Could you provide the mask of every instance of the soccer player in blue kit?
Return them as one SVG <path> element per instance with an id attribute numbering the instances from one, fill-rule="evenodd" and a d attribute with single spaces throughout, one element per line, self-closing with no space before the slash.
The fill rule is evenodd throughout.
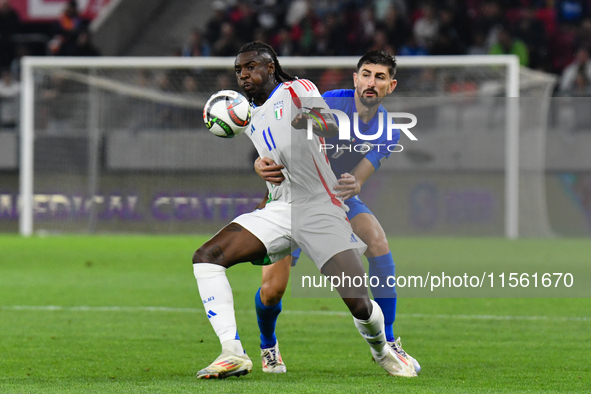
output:
<path id="1" fill-rule="evenodd" d="M 358 196 L 362 186 L 373 173 L 378 170 L 382 162 L 391 155 L 390 149 L 399 142 L 400 130 L 393 131 L 392 138 L 388 140 L 386 131 L 387 119 L 387 112 L 381 103 L 385 96 L 393 92 L 397 84 L 395 79 L 396 61 L 392 55 L 383 51 L 369 51 L 358 61 L 357 72 L 353 74 L 354 89 L 343 89 L 328 91 L 322 95 L 330 108 L 344 111 L 353 124 L 353 113 L 359 113 L 359 132 L 364 135 L 375 135 L 379 127 L 379 116 L 383 117 L 383 132 L 381 136 L 371 141 L 356 140 L 354 136 L 350 142 L 339 140 L 338 136 L 327 139 L 325 145 L 330 164 L 340 184 L 334 188 L 338 197 L 342 197 L 349 208 L 347 216 L 354 231 L 368 247 L 365 254 L 369 263 L 369 277 L 378 277 L 380 285 L 386 283 L 387 277 L 395 275 L 395 266 L 385 233 L 379 222 L 367 206 Z M 282 307 L 281 299 L 287 286 L 291 267 L 299 257 L 299 249 L 290 256 L 272 265 L 263 267 L 262 285 L 255 297 L 258 324 L 260 329 L 262 363 L 264 372 L 279 373 L 287 372 L 279 350 L 275 330 L 276 322 Z M 396 292 L 394 287 L 377 285 L 372 291 L 374 298 L 384 313 L 386 337 L 389 345 L 393 350 L 413 363 L 416 371 L 420 372 L 420 364 L 402 349 L 400 339 L 396 340 L 393 332 L 396 310 Z M 279 185 L 283 180 L 282 167 L 269 158 L 258 158 L 255 164 L 256 171 L 264 180 Z"/>

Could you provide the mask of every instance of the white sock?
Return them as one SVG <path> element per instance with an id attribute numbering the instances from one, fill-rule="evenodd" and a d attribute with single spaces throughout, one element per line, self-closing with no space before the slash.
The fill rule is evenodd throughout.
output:
<path id="1" fill-rule="evenodd" d="M 212 326 L 222 345 L 222 352 L 225 350 L 233 354 L 243 355 L 244 351 L 238 336 L 235 316 L 232 290 L 225 272 L 226 268 L 215 264 L 203 263 L 198 263 L 193 265 L 199 291 L 207 316 Z"/>
<path id="2" fill-rule="evenodd" d="M 383 357 L 388 351 L 386 346 L 387 342 L 385 334 L 384 318 L 380 307 L 375 301 L 371 300 L 373 308 L 370 318 L 365 321 L 354 318 L 354 322 L 361 335 L 367 342 L 370 346 L 374 355 L 378 357 Z"/>

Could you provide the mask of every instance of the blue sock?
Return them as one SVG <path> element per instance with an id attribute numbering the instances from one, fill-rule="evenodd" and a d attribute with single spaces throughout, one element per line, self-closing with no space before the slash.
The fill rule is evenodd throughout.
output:
<path id="1" fill-rule="evenodd" d="M 374 276 L 380 279 L 378 287 L 372 288 L 372 293 L 376 301 L 382 310 L 384 317 L 386 338 L 388 342 L 393 342 L 395 338 L 393 330 L 393 324 L 395 320 L 397 299 L 396 291 L 395 287 L 390 287 L 386 285 L 388 276 L 395 276 L 395 264 L 391 252 L 387 253 L 389 254 L 372 258 L 368 258 L 369 266 L 369 274 L 370 278 Z M 384 287 L 380 286 L 384 283 Z"/>
<path id="2" fill-rule="evenodd" d="M 260 332 L 261 349 L 273 347 L 276 344 L 277 340 L 275 333 L 275 327 L 278 316 L 282 309 L 282 303 L 281 301 L 275 306 L 268 307 L 263 304 L 260 297 L 260 287 L 255 296 L 255 303 L 258 323 Z"/>

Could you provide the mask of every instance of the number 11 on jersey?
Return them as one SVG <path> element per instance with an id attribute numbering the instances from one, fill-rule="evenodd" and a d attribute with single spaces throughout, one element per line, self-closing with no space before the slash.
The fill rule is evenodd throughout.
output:
<path id="1" fill-rule="evenodd" d="M 271 151 L 277 148 L 271 132 L 270 127 L 268 129 L 263 131 L 263 136 L 266 144 L 270 152 Z M 272 145 L 269 143 L 269 139 L 271 141 Z M 268 133 L 268 138 L 267 136 Z"/>

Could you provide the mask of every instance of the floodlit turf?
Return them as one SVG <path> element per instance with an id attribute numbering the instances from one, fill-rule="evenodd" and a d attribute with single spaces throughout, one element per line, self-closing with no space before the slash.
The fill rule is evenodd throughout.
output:
<path id="1" fill-rule="evenodd" d="M 217 357 L 220 345 L 203 311 L 191 267 L 191 254 L 205 239 L 201 237 L 144 237 L 122 236 L 23 238 L 12 236 L 0 236 L 0 393 L 304 393 L 337 392 L 349 393 L 480 392 L 582 392 L 591 390 L 591 299 L 400 299 L 395 334 L 402 336 L 405 349 L 422 363 L 423 371 L 417 379 L 391 378 L 371 361 L 369 350 L 355 329 L 340 299 L 297 299 L 286 296 L 278 327 L 281 348 L 289 373 L 280 376 L 261 373 L 253 296 L 260 283 L 260 268 L 246 264 L 228 270 L 235 297 L 239 333 L 255 367 L 251 375 L 219 381 L 196 381 L 194 374 Z M 543 263 L 587 259 L 591 256 L 589 240 L 531 240 L 511 242 L 493 239 L 391 239 L 397 266 L 424 260 L 434 264 L 450 257 L 465 261 L 483 256 L 493 262 L 517 257 Z"/>

